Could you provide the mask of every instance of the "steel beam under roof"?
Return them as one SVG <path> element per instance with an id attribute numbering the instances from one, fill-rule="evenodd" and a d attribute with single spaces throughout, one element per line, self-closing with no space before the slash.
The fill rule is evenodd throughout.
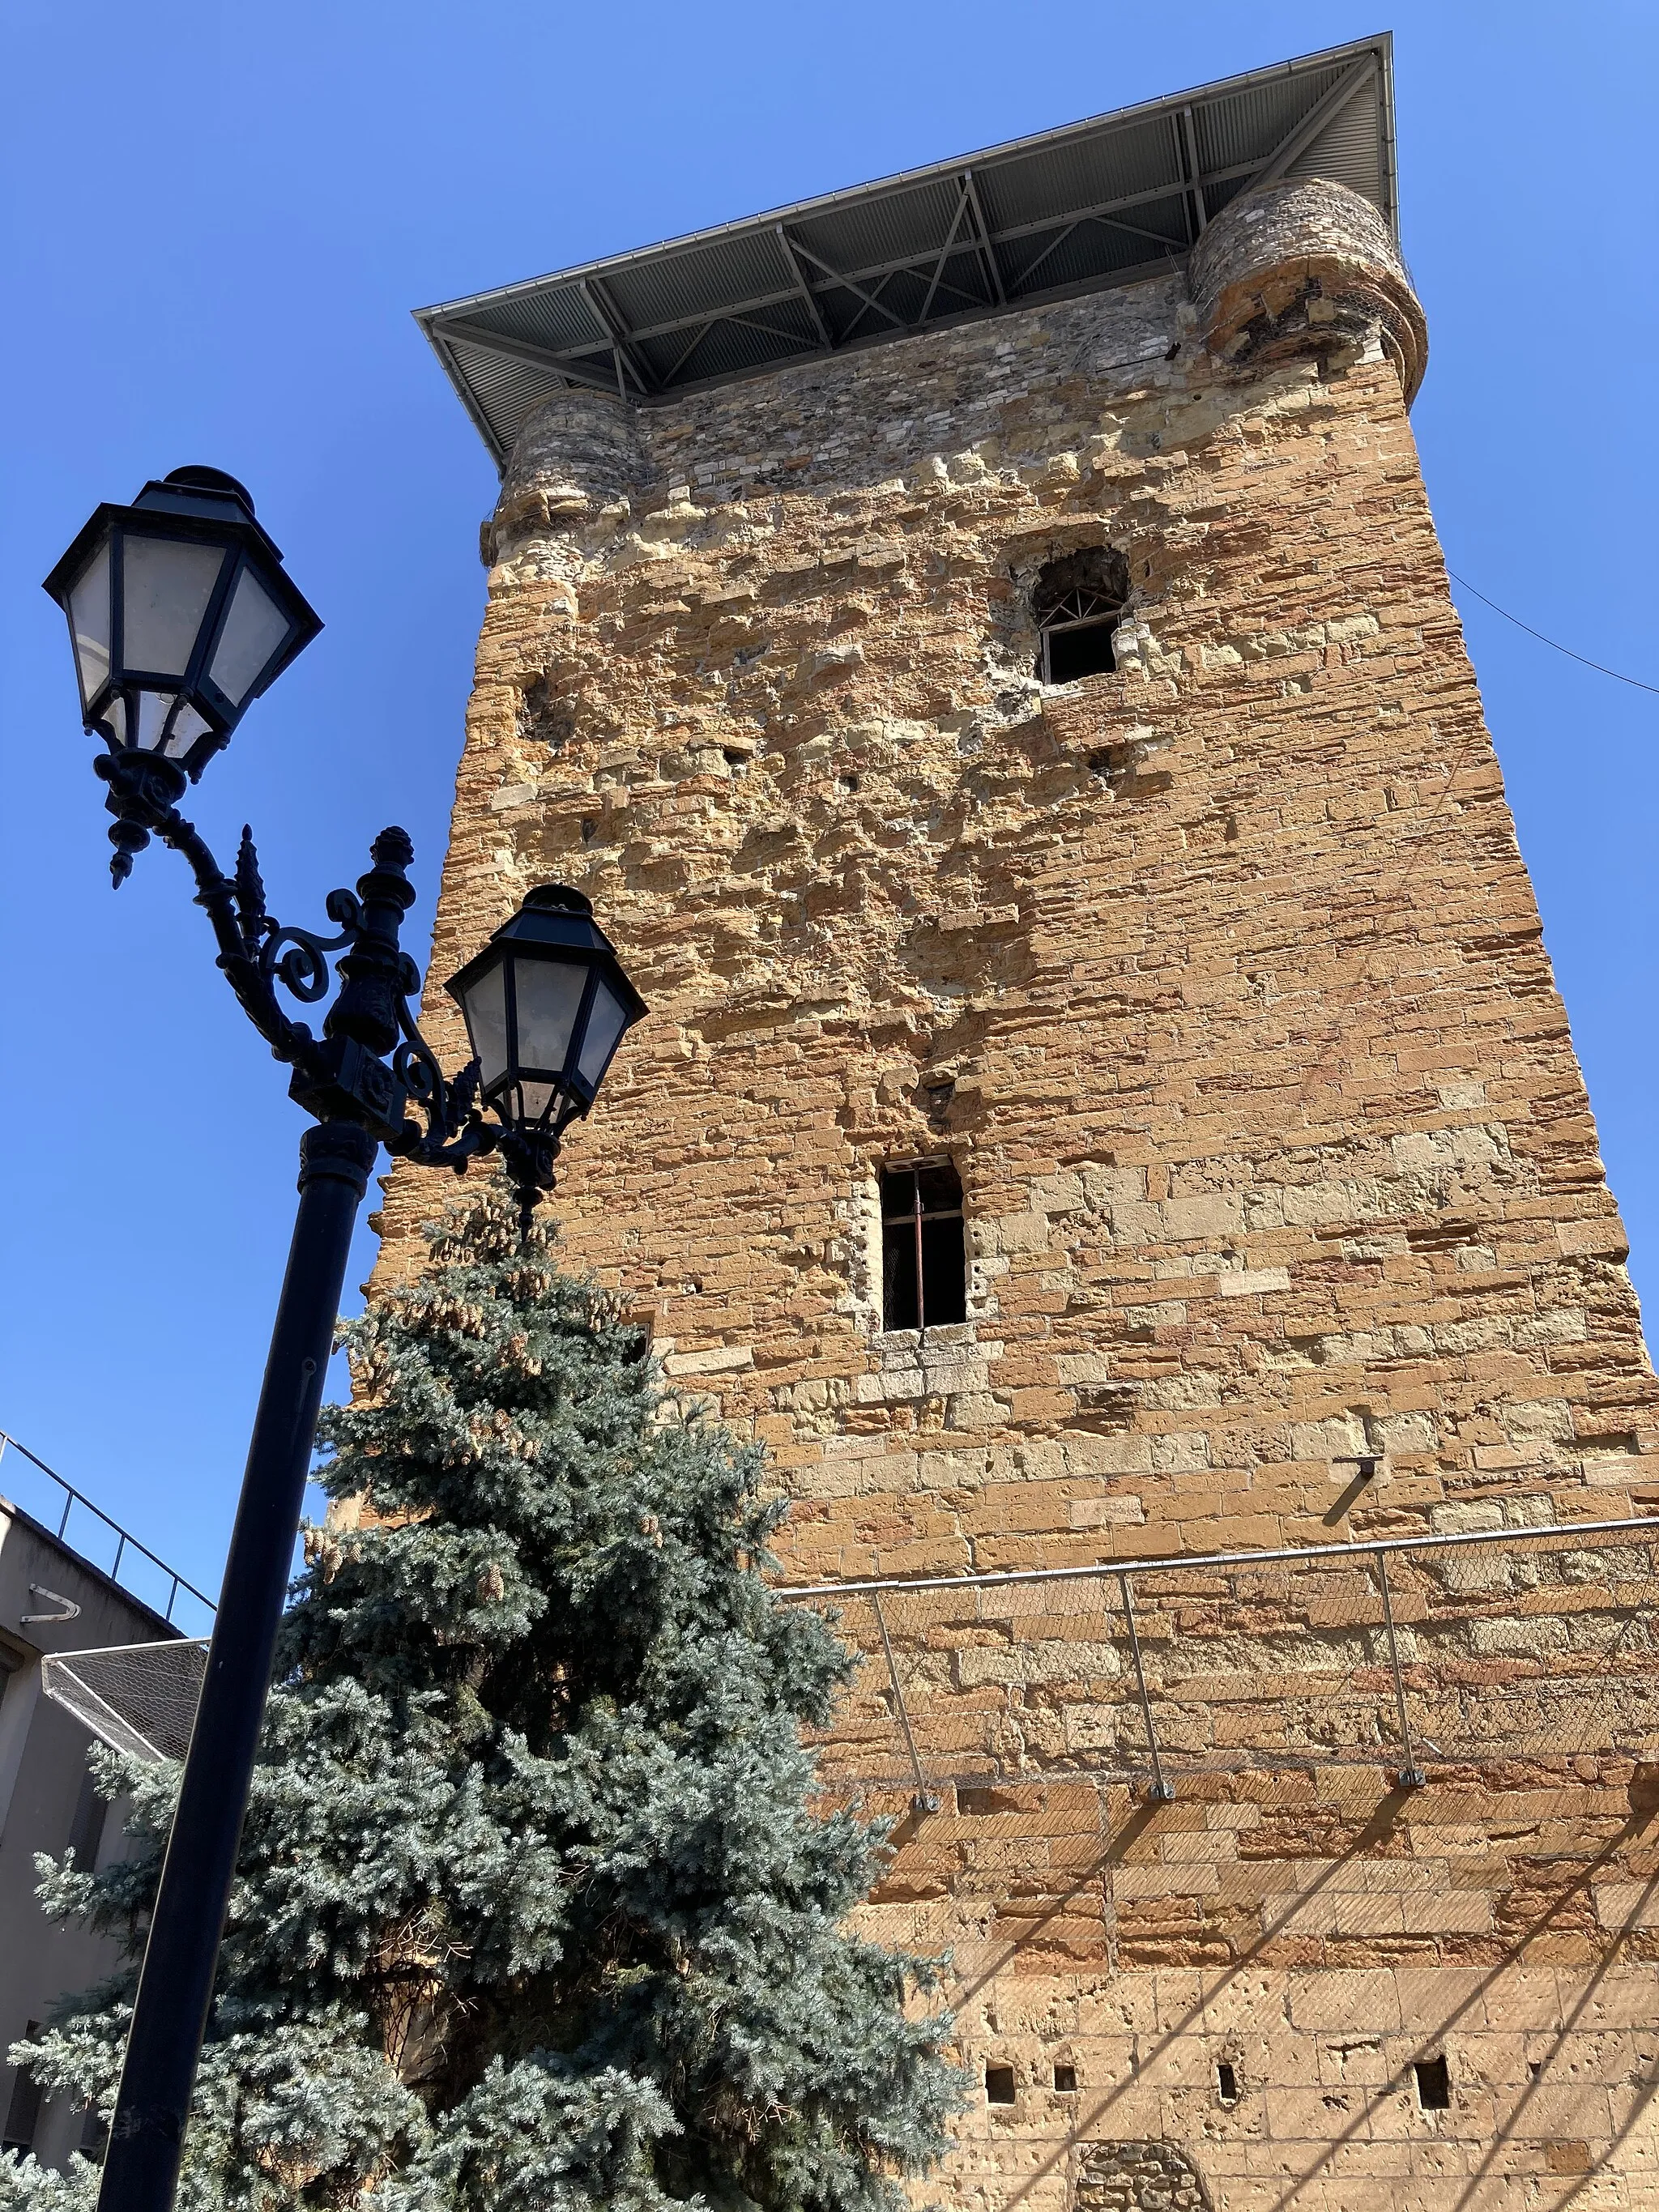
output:
<path id="1" fill-rule="evenodd" d="M 557 391 L 580 385 L 645 403 L 839 351 L 1142 279 L 1182 266 L 1200 229 L 1247 187 L 1287 176 L 1321 174 L 1362 193 L 1397 230 L 1390 38 L 1384 34 L 662 244 L 418 311 L 416 316 L 501 467 L 528 414 Z"/>

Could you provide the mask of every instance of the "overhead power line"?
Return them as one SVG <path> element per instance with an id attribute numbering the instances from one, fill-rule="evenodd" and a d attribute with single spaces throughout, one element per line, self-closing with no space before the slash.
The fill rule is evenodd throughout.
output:
<path id="1" fill-rule="evenodd" d="M 1613 679 L 1659 696 L 1659 687 L 1595 662 L 1534 629 L 1492 600 L 1449 568 L 1448 574 L 1455 582 L 1504 619 L 1547 647 Z"/>

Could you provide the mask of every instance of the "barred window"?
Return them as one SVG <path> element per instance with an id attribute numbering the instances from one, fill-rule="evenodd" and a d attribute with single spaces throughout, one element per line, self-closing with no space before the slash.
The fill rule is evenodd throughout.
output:
<path id="1" fill-rule="evenodd" d="M 884 1273 L 883 1326 L 886 1330 L 910 1330 L 962 1322 L 965 1320 L 967 1273 L 962 1185 L 956 1169 L 948 1159 L 931 1159 L 887 1167 L 880 1175 Z"/>
<path id="2" fill-rule="evenodd" d="M 1036 673 L 1045 684 L 1060 684 L 1115 670 L 1114 634 L 1128 597 L 1128 573 L 1124 557 L 1109 548 L 1090 548 L 1049 563 L 1039 574 L 1032 595 L 1032 610 L 1039 628 L 1040 647 Z"/>

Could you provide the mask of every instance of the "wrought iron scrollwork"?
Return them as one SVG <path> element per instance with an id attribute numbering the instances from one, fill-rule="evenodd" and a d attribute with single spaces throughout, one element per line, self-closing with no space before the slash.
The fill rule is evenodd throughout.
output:
<path id="1" fill-rule="evenodd" d="M 178 765 L 154 755 L 106 755 L 96 765 L 110 788 L 113 879 L 118 886 L 152 836 L 179 853 L 189 863 L 218 946 L 218 964 L 257 1030 L 293 1070 L 289 1094 L 319 1121 L 351 1121 L 368 1129 L 397 1157 L 463 1174 L 472 1159 L 499 1152 L 519 1194 L 521 1223 L 527 1227 L 539 1194 L 551 1188 L 560 1133 L 551 1129 L 525 1133 L 484 1115 L 476 1059 L 450 1078 L 422 1033 L 412 1006 L 422 984 L 419 969 L 397 941 L 402 919 L 415 895 L 406 873 L 414 849 L 401 829 L 384 830 L 371 848 L 372 866 L 353 889 L 336 888 L 325 902 L 333 936 L 283 923 L 270 913 L 253 836 L 245 825 L 233 873 L 225 875 L 201 835 L 177 809 L 188 780 Z M 305 1006 L 320 1002 L 331 988 L 331 963 L 340 984 L 320 1036 L 283 1007 L 277 989 Z"/>
<path id="2" fill-rule="evenodd" d="M 258 954 L 260 970 L 304 1003 L 314 1003 L 324 996 L 331 981 L 327 956 L 354 945 L 364 927 L 362 903 L 351 891 L 338 888 L 329 894 L 325 909 L 339 927 L 339 933 L 329 938 L 260 915 L 260 925 L 265 933 Z M 250 831 L 244 828 L 243 852 L 252 854 Z"/>
<path id="3" fill-rule="evenodd" d="M 426 1118 L 424 1131 L 411 1121 L 388 1146 L 395 1154 L 463 1174 L 470 1160 L 499 1149 L 504 1131 L 485 1120 L 477 1100 L 481 1071 L 474 1058 L 453 1078 L 447 1078 L 410 1009 L 407 993 L 400 1001 L 400 1023 L 404 1035 L 392 1054 L 392 1067 L 411 1104 Z"/>

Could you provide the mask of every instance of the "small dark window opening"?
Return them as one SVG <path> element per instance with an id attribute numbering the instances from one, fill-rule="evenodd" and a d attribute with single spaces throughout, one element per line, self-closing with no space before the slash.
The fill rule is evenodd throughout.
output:
<path id="1" fill-rule="evenodd" d="M 957 1812 L 962 1817 L 988 1816 L 1015 1808 L 1007 1795 L 994 1789 L 967 1786 L 958 1784 L 956 1793 Z"/>
<path id="2" fill-rule="evenodd" d="M 1075 2094 L 1078 2087 L 1076 2068 L 1072 2064 L 1056 2063 L 1054 2068 L 1054 2088 L 1056 2093 L 1065 2094 Z"/>
<path id="3" fill-rule="evenodd" d="M 988 2064 L 985 2070 L 986 2095 L 988 2104 L 1013 2105 L 1018 2101 L 1014 2070 L 1012 2066 Z"/>
<path id="4" fill-rule="evenodd" d="M 1046 684 L 1064 684 L 1090 675 L 1113 672 L 1115 665 L 1112 638 L 1129 595 L 1127 563 L 1110 548 L 1090 548 L 1048 564 L 1040 573 L 1032 593 L 1032 611 L 1039 628 L 1039 651 L 1035 673 Z"/>
<path id="5" fill-rule="evenodd" d="M 966 1319 L 966 1263 L 962 1186 L 951 1162 L 935 1159 L 883 1170 L 880 1179 L 884 1275 L 883 1328 L 887 1330 L 910 1330 L 962 1322 Z"/>
<path id="6" fill-rule="evenodd" d="M 0 2152 L 27 2153 L 33 2147 L 45 2094 L 40 2084 L 21 2066 L 15 2073 L 5 2121 L 3 2137 L 0 2139 Z M 40 2032 L 40 2022 L 29 2021 L 26 2031 L 27 2039 L 33 2039 Z"/>
<path id="7" fill-rule="evenodd" d="M 1236 2069 L 1231 2062 L 1218 2062 L 1216 2068 L 1217 2090 L 1219 2101 L 1224 2105 L 1237 2103 L 1239 2093 Z"/>
<path id="8" fill-rule="evenodd" d="M 1450 2103 L 1448 2061 L 1443 2054 L 1434 2057 L 1414 2062 L 1413 2068 L 1419 2107 L 1425 2111 L 1449 2110 Z"/>

